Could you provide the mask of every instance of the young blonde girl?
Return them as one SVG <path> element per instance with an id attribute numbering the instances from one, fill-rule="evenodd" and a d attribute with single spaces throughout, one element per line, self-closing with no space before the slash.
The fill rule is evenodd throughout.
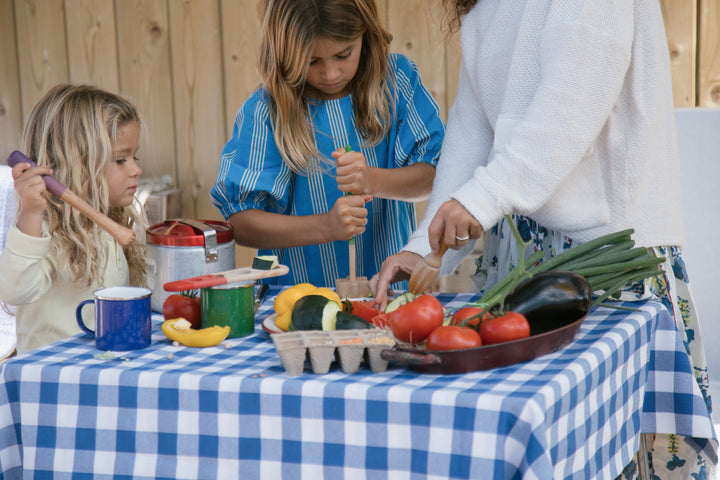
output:
<path id="1" fill-rule="evenodd" d="M 415 227 L 414 201 L 424 199 L 430 192 L 444 129 L 435 103 L 423 85 L 415 65 L 403 56 L 389 54 L 390 35 L 381 25 L 374 0 L 261 0 L 257 6 L 262 26 L 258 65 L 263 82 L 239 110 L 231 136 L 222 153 L 217 181 L 212 190 L 213 202 L 233 226 L 238 244 L 260 249 L 260 254 L 274 254 L 290 267 L 290 274 L 273 280 L 287 285 L 304 282 L 333 287 L 337 278 L 349 276 L 348 239 L 355 238 L 358 257 L 357 275 L 373 276 L 385 257 L 399 250 Z"/>
<path id="2" fill-rule="evenodd" d="M 49 90 L 31 112 L 22 135 L 21 151 L 37 163 L 37 168 L 22 162 L 13 168 L 14 185 L 18 196 L 18 213 L 15 223 L 9 230 L 5 247 L 0 256 L 0 301 L 17 306 L 17 352 L 21 353 L 80 332 L 75 319 L 75 308 L 81 301 L 92 297 L 92 292 L 102 287 L 145 284 L 144 246 L 136 239 L 124 249 L 110 236 L 84 215 L 47 192 L 41 175 L 51 175 L 98 210 L 122 225 L 139 231 L 144 228 L 137 210 L 132 206 L 141 171 L 135 156 L 139 147 L 140 119 L 134 106 L 120 96 L 89 86 L 59 85 Z"/>

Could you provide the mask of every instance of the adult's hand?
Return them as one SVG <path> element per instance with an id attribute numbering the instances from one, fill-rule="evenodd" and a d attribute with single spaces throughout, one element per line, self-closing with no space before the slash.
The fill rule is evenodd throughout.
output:
<path id="1" fill-rule="evenodd" d="M 483 227 L 461 203 L 454 199 L 444 202 L 436 213 L 428 228 L 429 242 L 433 252 L 438 252 L 440 247 L 440 238 L 444 238 L 445 243 L 449 248 L 457 250 L 466 245 L 470 240 L 479 238 L 483 232 Z"/>
<path id="2" fill-rule="evenodd" d="M 389 296 L 392 296 L 392 290 L 389 288 L 392 283 L 409 279 L 416 266 L 422 257 L 412 252 L 406 251 L 402 251 L 387 258 L 383 263 L 379 273 L 370 279 L 370 288 L 374 298 L 374 303 L 379 309 L 384 310 L 388 302 Z"/>

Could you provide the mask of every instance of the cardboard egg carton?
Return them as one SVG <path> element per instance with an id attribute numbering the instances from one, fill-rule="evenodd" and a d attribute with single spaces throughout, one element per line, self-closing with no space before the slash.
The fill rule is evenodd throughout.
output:
<path id="1" fill-rule="evenodd" d="M 334 359 L 336 359 L 344 373 L 354 373 L 359 370 L 361 363 L 365 360 L 373 372 L 382 372 L 387 370 L 388 362 L 380 357 L 381 350 L 392 349 L 396 342 L 388 331 L 381 329 L 360 329 L 362 330 L 310 331 L 299 331 L 275 334 L 271 335 L 276 349 L 287 374 L 293 376 L 302 375 L 307 360 L 315 374 L 323 374 L 328 372 Z"/>

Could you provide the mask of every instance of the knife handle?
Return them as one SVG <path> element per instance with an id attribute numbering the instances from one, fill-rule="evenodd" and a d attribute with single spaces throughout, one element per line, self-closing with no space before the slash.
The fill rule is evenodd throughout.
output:
<path id="1" fill-rule="evenodd" d="M 42 175 L 44 181 L 46 185 L 47 190 L 54 194 L 57 198 L 61 198 L 66 189 L 66 187 L 56 179 L 49 175 Z M 11 153 L 7 161 L 7 163 L 11 168 L 22 162 L 27 163 L 34 167 L 38 166 L 35 162 L 17 150 Z"/>
<path id="2" fill-rule="evenodd" d="M 67 204 L 75 208 L 85 215 L 109 234 L 124 247 L 128 246 L 136 234 L 132 230 L 122 226 L 97 210 L 75 194 L 55 178 L 49 175 L 42 175 L 43 179 L 46 185 L 48 191 Z M 19 151 L 13 151 L 9 157 L 7 162 L 9 166 L 13 167 L 19 163 L 24 162 L 36 167 L 37 164 Z"/>

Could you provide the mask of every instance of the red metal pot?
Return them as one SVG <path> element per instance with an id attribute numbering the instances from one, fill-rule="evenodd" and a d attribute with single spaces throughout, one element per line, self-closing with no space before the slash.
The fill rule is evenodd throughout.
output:
<path id="1" fill-rule="evenodd" d="M 148 284 L 153 293 L 151 302 L 153 311 L 160 312 L 164 302 L 172 292 L 164 292 L 163 285 L 168 282 L 235 269 L 235 251 L 233 229 L 229 223 L 211 220 L 178 219 L 167 221 L 150 226 L 147 230 L 146 260 L 148 275 Z"/>

